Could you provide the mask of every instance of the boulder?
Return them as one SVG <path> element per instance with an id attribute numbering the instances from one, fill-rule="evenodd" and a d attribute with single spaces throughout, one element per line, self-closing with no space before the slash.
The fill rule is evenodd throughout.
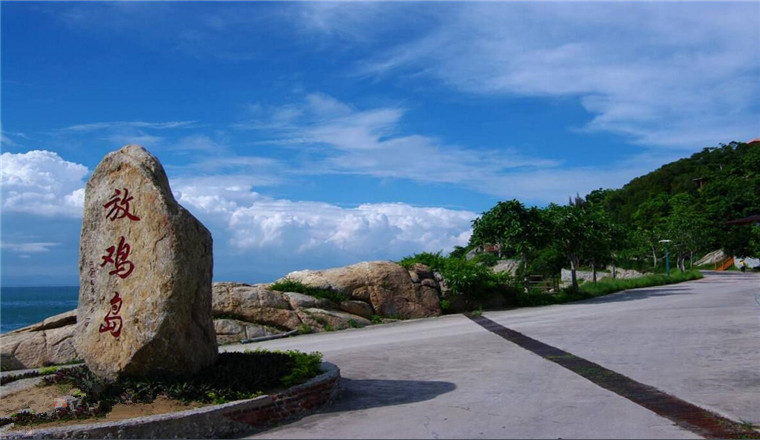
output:
<path id="1" fill-rule="evenodd" d="M 340 309 L 345 312 L 363 317 L 370 320 L 375 313 L 371 305 L 363 301 L 349 300 L 340 302 Z"/>
<path id="2" fill-rule="evenodd" d="M 281 330 L 266 326 L 250 323 L 243 321 L 231 319 L 214 319 L 214 325 L 217 336 L 217 343 L 222 344 L 237 343 L 243 340 L 283 333 Z"/>
<path id="3" fill-rule="evenodd" d="M 74 324 L 76 323 L 77 315 L 77 309 L 65 312 L 49 317 L 38 323 L 16 330 L 16 332 L 33 331 L 37 331 L 58 328 Z"/>
<path id="4" fill-rule="evenodd" d="M 338 311 L 313 308 L 299 310 L 298 312 L 303 322 L 314 329 L 321 330 L 339 330 L 354 327 L 362 327 L 372 324 L 368 319 L 355 315 Z"/>
<path id="5" fill-rule="evenodd" d="M 363 301 L 370 303 L 376 313 L 382 316 L 405 318 L 416 318 L 432 316 L 437 316 L 441 314 L 437 296 L 433 298 L 427 290 L 423 292 L 412 281 L 407 270 L 395 263 L 388 261 L 375 261 L 373 262 L 363 262 L 344 267 L 324 270 L 307 270 L 292 272 L 284 278 L 298 281 L 308 286 L 330 289 L 348 295 L 351 299 Z"/>
<path id="6" fill-rule="evenodd" d="M 420 277 L 419 276 L 415 271 L 409 270 L 409 274 L 410 278 L 413 283 L 420 283 L 421 281 Z"/>
<path id="7" fill-rule="evenodd" d="M 423 286 L 432 287 L 432 288 L 436 288 L 438 284 L 434 279 L 423 279 L 420 284 Z"/>
<path id="8" fill-rule="evenodd" d="M 212 294 L 212 307 L 214 315 L 227 314 L 239 314 L 240 311 L 256 308 L 291 309 L 288 297 L 279 292 L 269 290 L 265 284 L 257 284 L 253 285 L 241 283 L 221 282 L 213 283 Z"/>
<path id="9" fill-rule="evenodd" d="M 233 315 L 237 319 L 273 327 L 282 330 L 296 330 L 302 322 L 298 314 L 294 310 L 274 308 L 250 308 L 248 309 L 241 309 Z"/>
<path id="10" fill-rule="evenodd" d="M 211 310 L 212 240 L 210 232 L 174 199 L 166 175 L 160 162 L 143 148 L 135 145 L 129 145 L 107 155 L 96 168 L 86 185 L 84 215 L 80 243 L 80 289 L 75 340 L 77 351 L 91 370 L 100 377 L 111 380 L 121 375 L 137 376 L 193 373 L 214 362 L 217 355 L 217 346 Z"/>
<path id="11" fill-rule="evenodd" d="M 418 279 L 422 280 L 425 279 L 434 279 L 434 275 L 427 265 L 420 263 L 414 263 L 410 269 L 410 273 L 414 273 Z"/>
<path id="12" fill-rule="evenodd" d="M 440 294 L 442 302 L 444 300 L 448 302 L 448 306 L 445 310 L 449 313 L 461 313 L 469 311 L 466 303 L 463 296 L 459 294 L 454 294 L 444 280 L 442 278 L 439 282 Z M 439 272 L 435 272 L 436 276 Z"/>
<path id="13" fill-rule="evenodd" d="M 283 295 L 287 298 L 292 309 L 311 308 L 333 309 L 337 306 L 331 301 L 324 298 L 316 298 L 312 296 L 295 292 L 284 292 Z"/>
<path id="14" fill-rule="evenodd" d="M 81 359 L 72 343 L 75 330 L 76 314 L 75 310 L 46 319 L 39 323 L 1 335 L 0 340 L 0 364 L 3 371 L 19 369 L 36 368 L 48 365 L 72 363 Z"/>
<path id="15" fill-rule="evenodd" d="M 725 260 L 726 256 L 722 249 L 718 249 L 720 250 L 713 251 L 707 254 L 703 257 L 694 263 L 695 266 L 699 266 L 711 264 L 715 264 L 719 262 Z"/>
<path id="16" fill-rule="evenodd" d="M 507 273 L 513 276 L 516 274 L 519 264 L 519 260 L 505 259 L 503 260 L 499 260 L 496 265 L 491 268 L 494 273 Z"/>

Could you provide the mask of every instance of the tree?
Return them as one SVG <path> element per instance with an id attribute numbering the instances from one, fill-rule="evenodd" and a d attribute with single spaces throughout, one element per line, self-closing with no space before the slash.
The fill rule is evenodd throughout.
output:
<path id="1" fill-rule="evenodd" d="M 577 276 L 577 269 L 583 261 L 590 263 L 594 272 L 594 281 L 596 281 L 596 268 L 600 265 L 610 261 L 619 236 L 619 230 L 606 214 L 600 205 L 588 202 L 582 198 L 576 196 L 567 206 L 562 206 L 551 204 L 546 208 L 546 214 L 552 225 L 552 241 L 564 255 L 570 265 L 572 285 L 573 289 L 578 289 Z"/>
<path id="2" fill-rule="evenodd" d="M 591 202 L 587 196 L 586 201 L 576 199 L 576 204 L 580 204 L 587 217 L 585 220 L 586 226 L 590 229 L 583 246 L 582 257 L 590 263 L 592 268 L 594 283 L 597 279 L 596 274 L 597 268 L 609 263 L 613 261 L 615 251 L 621 248 L 621 244 L 623 241 L 623 233 L 621 228 L 609 218 L 609 216 L 600 203 Z"/>
<path id="3" fill-rule="evenodd" d="M 665 234 L 667 238 L 672 240 L 671 249 L 675 250 L 677 265 L 681 271 L 685 271 L 685 259 L 688 254 L 690 261 L 690 266 L 693 265 L 693 254 L 698 251 L 705 250 L 705 244 L 711 234 L 711 223 L 700 208 L 695 197 L 685 193 L 673 195 L 669 201 L 671 208 L 671 214 L 665 223 Z"/>
<path id="4" fill-rule="evenodd" d="M 588 237 L 589 231 L 584 222 L 585 216 L 582 207 L 574 204 L 565 206 L 550 204 L 546 209 L 547 216 L 550 220 L 552 227 L 552 241 L 564 255 L 570 265 L 572 285 L 573 289 L 578 289 L 577 277 L 576 272 L 580 264 L 583 248 L 583 243 Z"/>
<path id="5" fill-rule="evenodd" d="M 514 255 L 521 257 L 525 270 L 529 267 L 531 260 L 540 249 L 545 246 L 547 228 L 540 209 L 533 207 L 527 208 L 519 201 L 514 199 L 506 202 L 502 201 L 473 221 L 473 233 L 470 240 L 470 246 L 483 246 L 494 245 L 498 247 L 499 256 Z"/>

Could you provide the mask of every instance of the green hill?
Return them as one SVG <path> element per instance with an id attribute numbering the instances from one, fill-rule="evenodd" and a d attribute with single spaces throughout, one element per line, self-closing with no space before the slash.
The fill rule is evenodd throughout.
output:
<path id="1" fill-rule="evenodd" d="M 678 238 L 692 252 L 707 252 L 721 247 L 730 254 L 743 255 L 758 253 L 757 243 L 752 240 L 757 228 L 724 225 L 726 221 L 760 214 L 760 141 L 749 143 L 734 142 L 719 147 L 707 148 L 689 157 L 667 164 L 648 174 L 636 178 L 618 190 L 598 190 L 587 196 L 602 203 L 611 218 L 630 232 L 638 231 L 643 235 L 649 234 L 663 238 Z"/>

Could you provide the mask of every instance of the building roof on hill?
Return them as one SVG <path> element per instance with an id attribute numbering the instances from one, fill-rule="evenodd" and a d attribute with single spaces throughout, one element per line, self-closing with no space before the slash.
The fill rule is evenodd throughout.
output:
<path id="1" fill-rule="evenodd" d="M 755 215 L 747 217 L 724 222 L 724 224 L 739 225 L 758 223 L 760 223 L 760 215 Z"/>

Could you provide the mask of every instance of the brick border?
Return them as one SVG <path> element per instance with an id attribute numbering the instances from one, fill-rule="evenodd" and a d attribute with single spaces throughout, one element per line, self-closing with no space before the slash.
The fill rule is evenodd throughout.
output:
<path id="1" fill-rule="evenodd" d="M 337 395 L 340 378 L 340 370 L 333 363 L 323 362 L 321 366 L 322 374 L 306 382 L 276 394 L 262 396 L 252 399 L 211 406 L 174 413 L 130 419 L 121 421 L 67 426 L 52 428 L 0 432 L 0 438 L 7 439 L 30 438 L 209 438 L 232 437 L 261 430 L 277 422 L 302 417 L 316 410 L 330 401 Z"/>

